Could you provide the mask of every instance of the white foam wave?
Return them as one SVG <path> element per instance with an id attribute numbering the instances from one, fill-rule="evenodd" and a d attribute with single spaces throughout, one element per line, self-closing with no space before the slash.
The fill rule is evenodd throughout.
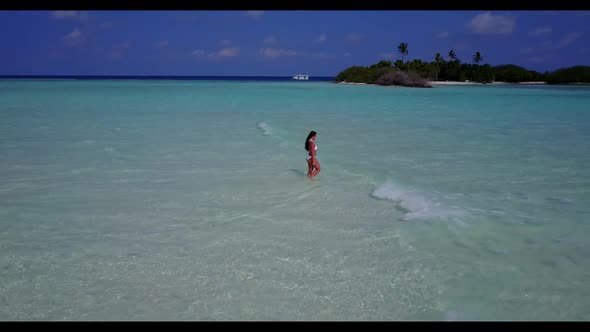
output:
<path id="1" fill-rule="evenodd" d="M 269 125 L 264 122 L 259 122 L 257 125 L 257 127 L 263 134 L 264 135 L 270 136 L 271 134 L 271 128 Z"/>
<path id="2" fill-rule="evenodd" d="M 403 220 L 426 219 L 450 219 L 465 214 L 466 211 L 456 206 L 446 206 L 432 194 L 403 188 L 390 182 L 386 182 L 370 194 L 371 197 L 382 200 L 388 200 L 396 203 L 405 213 Z"/>

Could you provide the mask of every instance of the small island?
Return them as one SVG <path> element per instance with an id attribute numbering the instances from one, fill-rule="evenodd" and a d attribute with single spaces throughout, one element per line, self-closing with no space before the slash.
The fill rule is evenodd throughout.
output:
<path id="1" fill-rule="evenodd" d="M 346 84 L 372 84 L 386 86 L 395 86 L 429 88 L 434 85 L 455 84 L 590 84 L 590 66 L 576 66 L 543 73 L 526 69 L 520 66 L 510 64 L 494 66 L 483 64 L 483 55 L 478 51 L 473 54 L 471 63 L 463 63 L 458 57 L 454 50 L 450 50 L 445 58 L 439 53 L 435 54 L 432 62 L 423 61 L 419 59 L 404 62 L 404 57 L 408 55 L 408 43 L 402 42 L 397 48 L 401 58 L 394 62 L 383 60 L 367 67 L 363 66 L 352 66 L 339 73 L 336 77 L 336 82 Z"/>

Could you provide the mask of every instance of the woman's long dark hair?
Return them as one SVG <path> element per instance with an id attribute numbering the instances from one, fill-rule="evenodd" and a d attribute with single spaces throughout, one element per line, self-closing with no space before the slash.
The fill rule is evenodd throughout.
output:
<path id="1" fill-rule="evenodd" d="M 309 142 L 310 138 L 316 135 L 316 132 L 312 130 L 307 137 L 306 141 L 305 142 L 305 150 L 309 151 Z"/>

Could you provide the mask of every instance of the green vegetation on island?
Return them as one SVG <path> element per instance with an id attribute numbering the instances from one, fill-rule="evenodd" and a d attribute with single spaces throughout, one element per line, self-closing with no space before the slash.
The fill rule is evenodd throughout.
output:
<path id="1" fill-rule="evenodd" d="M 546 82 L 550 84 L 567 84 L 586 83 L 590 83 L 590 66 L 575 66 L 573 67 L 559 69 L 548 74 L 546 78 Z"/>
<path id="2" fill-rule="evenodd" d="M 446 59 L 439 53 L 434 54 L 432 62 L 426 62 L 419 59 L 403 62 L 404 58 L 409 52 L 407 43 L 403 42 L 397 47 L 401 58 L 394 62 L 383 60 L 367 67 L 361 66 L 352 66 L 339 73 L 336 77 L 336 82 L 361 83 L 384 85 L 394 85 L 416 87 L 430 87 L 429 81 L 466 81 L 482 83 L 503 82 L 513 83 L 528 82 L 545 82 L 549 84 L 565 84 L 590 83 L 590 66 L 577 66 L 541 73 L 510 64 L 494 66 L 483 64 L 484 58 L 481 52 L 475 52 L 472 57 L 472 63 L 462 63 L 453 49 L 448 52 Z"/>

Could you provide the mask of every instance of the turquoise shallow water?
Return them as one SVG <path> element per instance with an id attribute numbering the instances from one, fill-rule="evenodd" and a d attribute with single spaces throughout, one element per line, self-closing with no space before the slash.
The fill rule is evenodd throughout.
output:
<path id="1" fill-rule="evenodd" d="M 590 319 L 590 242 L 590 87 L 525 86 L 443 87 L 419 89 L 340 85 L 320 82 L 2 80 L 0 88 L 0 320 L 586 320 Z M 304 139 L 310 130 L 316 130 L 321 174 L 311 182 L 306 179 Z"/>

